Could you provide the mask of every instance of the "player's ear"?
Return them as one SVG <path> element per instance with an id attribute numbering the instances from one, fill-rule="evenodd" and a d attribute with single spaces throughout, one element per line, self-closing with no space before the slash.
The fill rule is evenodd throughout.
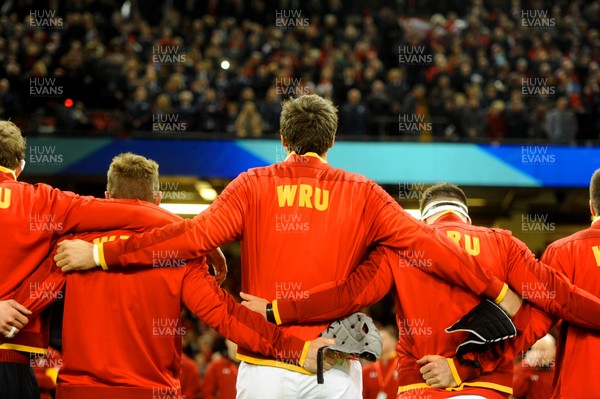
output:
<path id="1" fill-rule="evenodd" d="M 332 148 L 334 145 L 335 140 L 335 136 L 334 136 L 331 142 L 332 143 L 330 143 L 328 148 Z"/>
<path id="2" fill-rule="evenodd" d="M 105 198 L 106 199 L 110 199 L 111 197 L 109 192 L 107 191 L 104 192 Z"/>
<path id="3" fill-rule="evenodd" d="M 23 171 L 25 167 L 26 162 L 24 159 L 20 161 L 18 166 L 17 167 L 14 172 L 15 176 L 15 178 L 18 178 L 19 176 Z"/>
<path id="4" fill-rule="evenodd" d="M 591 212 L 592 217 L 596 217 L 597 216 L 596 211 L 595 211 L 593 206 L 592 203 L 591 198 L 589 201 L 590 214 Z"/>
<path id="5" fill-rule="evenodd" d="M 282 146 L 285 148 L 287 148 L 287 142 L 283 136 L 281 135 L 280 134 L 281 142 Z"/>
<path id="6" fill-rule="evenodd" d="M 162 192 L 160 191 L 158 191 L 155 196 L 154 199 L 154 204 L 158 206 L 159 205 L 160 205 L 162 198 Z"/>

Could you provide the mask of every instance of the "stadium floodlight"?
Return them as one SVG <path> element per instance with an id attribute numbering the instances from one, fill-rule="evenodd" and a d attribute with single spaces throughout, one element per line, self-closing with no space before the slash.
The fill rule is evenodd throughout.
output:
<path id="1" fill-rule="evenodd" d="M 223 60 L 220 65 L 223 70 L 228 70 L 230 67 L 230 62 L 227 60 Z"/>

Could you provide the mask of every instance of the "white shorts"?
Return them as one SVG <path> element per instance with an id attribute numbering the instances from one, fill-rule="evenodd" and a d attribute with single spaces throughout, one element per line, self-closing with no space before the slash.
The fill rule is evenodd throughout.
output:
<path id="1" fill-rule="evenodd" d="M 242 362 L 239 367 L 236 387 L 237 391 L 237 399 L 362 399 L 362 368 L 358 360 L 345 360 L 324 373 L 324 384 L 317 384 L 317 375 L 307 375 L 277 367 L 255 365 Z"/>

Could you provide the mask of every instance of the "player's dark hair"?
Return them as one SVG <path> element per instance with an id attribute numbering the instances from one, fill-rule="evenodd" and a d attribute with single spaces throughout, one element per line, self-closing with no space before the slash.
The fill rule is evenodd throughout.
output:
<path id="1" fill-rule="evenodd" d="M 288 150 L 296 153 L 302 155 L 308 152 L 314 152 L 320 155 L 325 154 L 334 138 L 337 129 L 338 123 L 337 109 L 331 102 L 317 95 L 304 95 L 300 97 L 283 102 L 280 120 L 280 133 L 287 143 Z"/>
<path id="2" fill-rule="evenodd" d="M 0 166 L 13 170 L 17 168 L 21 160 L 25 159 L 26 143 L 19 128 L 12 121 L 0 121 Z"/>
<path id="3" fill-rule="evenodd" d="M 154 198 L 159 190 L 158 165 L 155 161 L 132 153 L 122 153 L 113 158 L 107 174 L 107 190 L 110 194 L 111 198 L 120 199 L 138 199 L 150 202 L 154 202 Z"/>
<path id="4" fill-rule="evenodd" d="M 597 215 L 600 210 L 600 169 L 597 169 L 592 176 L 590 183 L 590 198 L 592 206 Z"/>
<path id="5" fill-rule="evenodd" d="M 465 194 L 462 189 L 455 185 L 450 183 L 440 183 L 430 187 L 426 189 L 420 201 L 420 210 L 422 213 L 424 209 L 430 202 L 442 200 L 458 200 L 466 206 L 467 204 L 467 198 Z"/>

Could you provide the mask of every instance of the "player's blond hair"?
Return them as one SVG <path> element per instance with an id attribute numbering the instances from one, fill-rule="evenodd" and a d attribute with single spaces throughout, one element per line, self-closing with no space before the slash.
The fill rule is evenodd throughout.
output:
<path id="1" fill-rule="evenodd" d="M 110 165 L 107 175 L 107 190 L 110 194 L 111 198 L 124 199 L 139 199 L 153 203 L 159 189 L 159 183 L 158 164 L 154 161 L 139 155 L 128 152 L 120 154 L 114 157 Z"/>
<path id="2" fill-rule="evenodd" d="M 26 149 L 26 142 L 19 128 L 12 121 L 0 121 L 0 165 L 9 169 L 14 170 L 25 157 Z"/>
<path id="3" fill-rule="evenodd" d="M 325 154 L 334 138 L 337 129 L 338 123 L 337 109 L 331 102 L 317 95 L 304 95 L 300 97 L 283 102 L 280 120 L 280 130 L 282 137 L 286 140 L 289 151 L 293 151 L 301 155 L 311 151 L 321 155 Z"/>

